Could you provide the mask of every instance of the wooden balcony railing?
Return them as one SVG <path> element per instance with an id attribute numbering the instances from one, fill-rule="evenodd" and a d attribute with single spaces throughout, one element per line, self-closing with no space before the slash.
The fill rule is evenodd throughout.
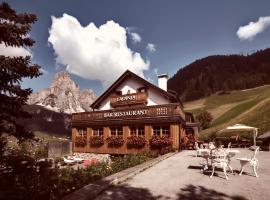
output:
<path id="1" fill-rule="evenodd" d="M 182 110 L 178 104 L 165 104 L 167 105 L 148 106 L 144 106 L 132 108 L 114 109 L 110 110 L 98 111 L 79 113 L 72 114 L 72 122 L 86 121 L 91 120 L 91 121 L 98 120 L 104 120 L 125 119 L 142 119 L 145 117 L 166 117 L 181 116 L 183 120 L 185 116 Z"/>

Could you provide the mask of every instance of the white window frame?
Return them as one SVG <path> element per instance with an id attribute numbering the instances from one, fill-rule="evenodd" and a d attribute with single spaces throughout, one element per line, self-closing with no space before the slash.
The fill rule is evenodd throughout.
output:
<path id="1" fill-rule="evenodd" d="M 104 132 L 103 126 L 102 128 L 93 128 L 92 131 L 92 136 L 103 136 Z M 95 131 L 97 131 L 97 134 L 95 134 Z M 102 134 L 101 135 L 101 133 L 102 133 Z"/>
<path id="2" fill-rule="evenodd" d="M 111 127 L 110 130 L 110 134 L 111 136 L 123 136 L 123 127 Z M 115 134 L 112 134 L 113 131 L 111 130 L 115 129 Z M 119 132 L 121 132 L 121 134 L 119 135 Z M 122 129 L 121 130 L 121 131 L 118 130 Z"/>
<path id="3" fill-rule="evenodd" d="M 153 126 L 152 129 L 152 134 L 154 135 L 161 136 L 166 135 L 170 136 L 170 126 L 165 126 L 167 125 L 162 126 L 163 125 L 159 126 Z M 158 134 L 154 133 L 157 131 L 155 131 L 156 130 L 160 133 Z"/>
<path id="4" fill-rule="evenodd" d="M 130 127 L 130 136 L 134 136 L 133 135 L 138 137 L 139 136 L 145 136 L 145 130 L 143 126 L 139 126 L 137 127 L 134 126 Z M 134 134 L 132 134 L 132 129 L 136 131 L 136 133 Z M 143 134 L 140 133 L 140 130 L 143 130 Z"/>

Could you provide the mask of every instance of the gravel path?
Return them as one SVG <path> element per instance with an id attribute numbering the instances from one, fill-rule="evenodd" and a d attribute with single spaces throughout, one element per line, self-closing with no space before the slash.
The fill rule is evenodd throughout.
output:
<path id="1" fill-rule="evenodd" d="M 260 177 L 256 178 L 253 173 L 251 168 L 247 166 L 242 176 L 237 175 L 240 169 L 240 164 L 235 158 L 238 157 L 251 157 L 253 152 L 247 149 L 239 149 L 240 152 L 232 161 L 232 167 L 236 170 L 236 174 L 229 173 L 229 180 L 227 181 L 224 176 L 223 172 L 218 170 L 212 179 L 209 178 L 210 171 L 202 173 L 200 165 L 204 163 L 204 159 L 200 157 L 195 157 L 195 151 L 183 151 L 163 161 L 141 173 L 135 176 L 131 179 L 121 184 L 108 189 L 98 196 L 97 200 L 101 200 L 142 199 L 146 200 L 151 199 L 172 199 L 185 200 L 189 199 L 196 200 L 223 200 L 227 199 L 238 200 L 270 200 L 270 192 L 269 188 L 270 184 L 270 152 L 259 152 L 258 158 L 260 163 L 258 173 Z"/>

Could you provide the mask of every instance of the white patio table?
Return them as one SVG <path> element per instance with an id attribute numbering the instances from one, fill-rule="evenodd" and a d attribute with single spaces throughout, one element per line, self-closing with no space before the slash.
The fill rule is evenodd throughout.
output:
<path id="1" fill-rule="evenodd" d="M 214 157 L 211 154 L 211 150 L 209 149 L 199 149 L 201 157 L 202 156 L 205 160 L 206 158 L 206 164 L 204 166 L 203 170 L 209 169 L 208 168 L 209 162 L 209 158 L 211 161 Z M 230 164 L 231 160 L 231 158 L 235 156 L 236 154 L 240 153 L 240 151 L 236 149 L 224 149 L 228 155 L 227 154 L 228 160 L 228 166 L 231 170 L 233 173 L 233 170 Z"/>

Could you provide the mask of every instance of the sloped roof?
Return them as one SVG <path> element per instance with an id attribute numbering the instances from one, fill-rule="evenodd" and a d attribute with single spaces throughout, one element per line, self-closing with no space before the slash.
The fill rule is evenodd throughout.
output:
<path id="1" fill-rule="evenodd" d="M 136 80 L 137 80 L 142 83 L 146 86 L 150 88 L 152 88 L 168 98 L 174 102 L 178 102 L 183 106 L 181 102 L 177 96 L 176 96 L 174 91 L 172 91 L 174 94 L 173 94 L 168 91 L 168 92 L 147 81 L 134 73 L 128 70 L 126 70 L 108 89 L 91 104 L 91 106 L 94 110 L 95 109 L 99 106 L 102 101 L 106 99 L 108 95 L 116 89 L 126 78 L 131 77 Z"/>
<path id="2" fill-rule="evenodd" d="M 263 139 L 270 138 L 270 130 L 265 133 L 259 136 L 258 138 Z"/>

